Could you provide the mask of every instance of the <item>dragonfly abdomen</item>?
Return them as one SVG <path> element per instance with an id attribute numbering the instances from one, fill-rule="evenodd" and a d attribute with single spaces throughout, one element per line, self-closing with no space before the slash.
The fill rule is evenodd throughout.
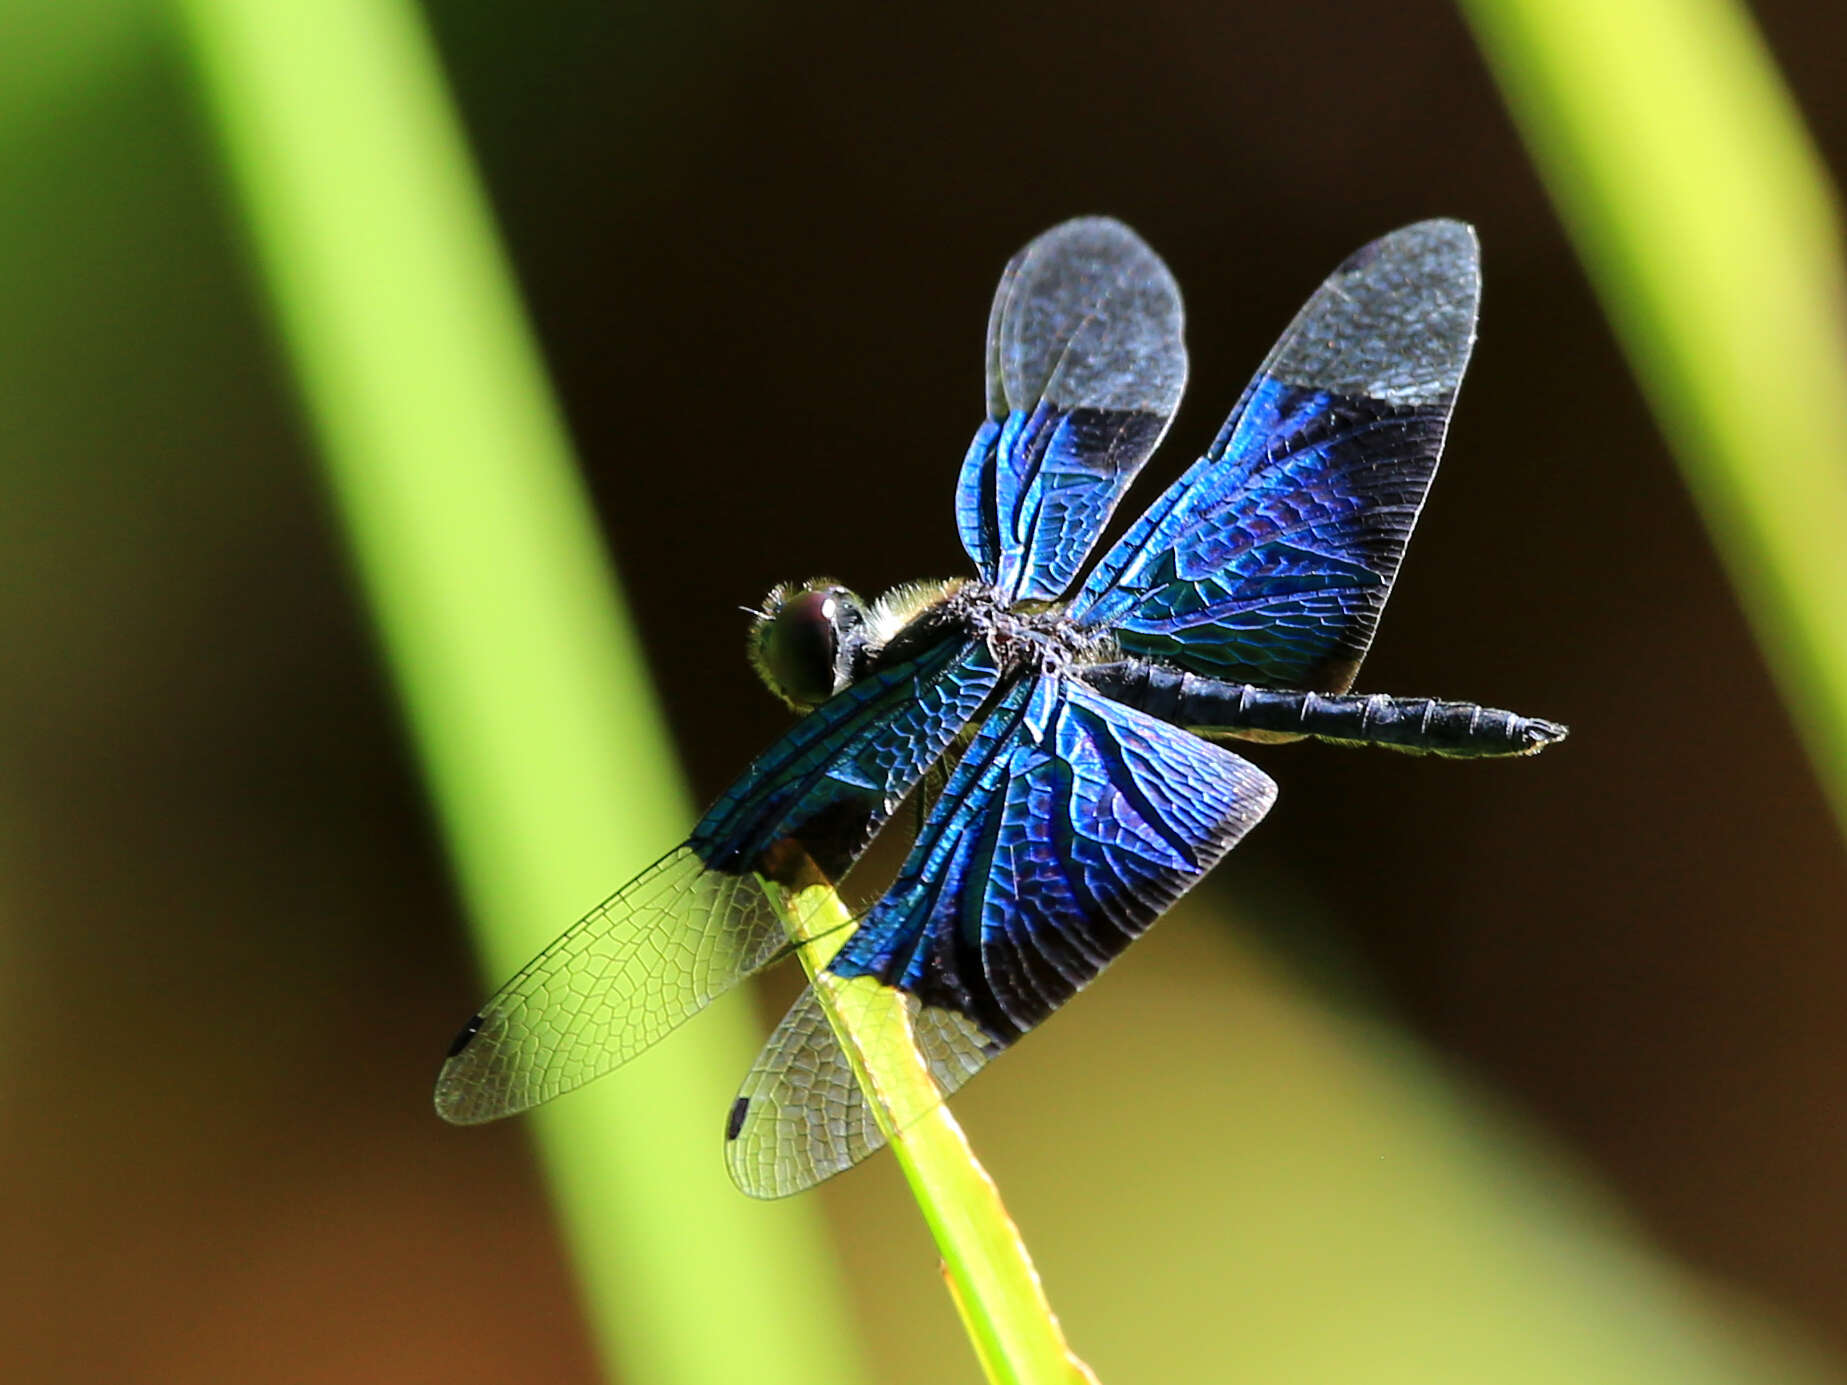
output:
<path id="1" fill-rule="evenodd" d="M 1340 743 L 1377 745 L 1409 752 L 1459 757 L 1486 757 L 1533 754 L 1566 736 L 1565 726 L 1466 701 L 1395 697 L 1384 694 L 1338 694 L 1276 689 L 1212 679 L 1137 659 L 1083 669 L 1080 676 L 1098 691 L 1166 721 L 1203 733 L 1255 733 L 1268 736 L 1307 736 Z"/>

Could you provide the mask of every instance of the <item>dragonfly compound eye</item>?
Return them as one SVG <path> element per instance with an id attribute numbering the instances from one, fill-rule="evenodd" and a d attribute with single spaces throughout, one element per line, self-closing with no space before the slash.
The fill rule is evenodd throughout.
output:
<path id="1" fill-rule="evenodd" d="M 797 710 L 807 710 L 828 699 L 847 682 L 845 650 L 865 618 L 860 602 L 852 592 L 835 584 L 811 583 L 800 589 L 780 588 L 772 592 L 752 629 L 751 647 L 758 670 L 772 690 Z"/>

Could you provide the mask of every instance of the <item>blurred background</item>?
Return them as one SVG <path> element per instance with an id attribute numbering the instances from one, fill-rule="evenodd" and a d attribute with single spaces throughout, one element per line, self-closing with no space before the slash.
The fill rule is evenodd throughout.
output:
<path id="1" fill-rule="evenodd" d="M 1252 754 L 1283 786 L 1272 817 L 1176 916 L 956 1104 L 1024 1230 L 1074 1345 L 1107 1380 L 1837 1380 L 1847 1344 L 1847 858 L 1729 589 L 1466 32 L 1448 4 L 872 6 L 430 1 L 425 6 L 696 793 L 706 800 L 787 723 L 742 660 L 743 605 L 780 580 L 827 572 L 864 591 L 965 569 L 950 517 L 953 475 L 981 407 L 981 338 L 994 277 L 1019 244 L 1062 217 L 1099 210 L 1127 219 L 1167 258 L 1187 296 L 1193 384 L 1167 446 L 1126 508 L 1136 511 L 1202 447 L 1300 300 L 1354 247 L 1398 224 L 1437 214 L 1472 220 L 1485 246 L 1483 329 L 1441 471 L 1361 686 L 1475 699 L 1569 722 L 1573 739 L 1534 763 L 1458 764 L 1296 745 Z M 0 1301 L 8 1379 L 43 1381 L 590 1380 L 598 1373 L 521 1125 L 458 1133 L 428 1108 L 442 1045 L 482 994 L 423 794 L 170 16 L 141 0 L 13 0 L 0 24 L 0 398 L 6 481 L 0 526 L 0 1232 L 20 1280 Z M 898 1172 L 881 1159 L 819 1192 L 879 1381 L 975 1378 Z M 1846 11 L 1836 4 L 1762 0 L 1754 10 L 1836 174 L 1847 157 Z M 749 1001 L 770 1017 L 794 985 L 782 976 Z M 762 1286 L 799 1313 L 801 1284 Z"/>

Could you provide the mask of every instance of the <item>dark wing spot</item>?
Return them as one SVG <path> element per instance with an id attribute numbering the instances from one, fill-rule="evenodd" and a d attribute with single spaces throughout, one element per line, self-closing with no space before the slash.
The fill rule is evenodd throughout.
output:
<path id="1" fill-rule="evenodd" d="M 740 1133 L 750 1107 L 750 1098 L 740 1096 L 734 1103 L 728 1115 L 725 1138 L 727 1142 L 735 1140 Z"/>
<path id="2" fill-rule="evenodd" d="M 484 1020 L 483 1015 L 477 1014 L 468 1021 L 454 1039 L 448 1049 L 446 1057 L 452 1059 L 461 1053 L 481 1030 Z"/>

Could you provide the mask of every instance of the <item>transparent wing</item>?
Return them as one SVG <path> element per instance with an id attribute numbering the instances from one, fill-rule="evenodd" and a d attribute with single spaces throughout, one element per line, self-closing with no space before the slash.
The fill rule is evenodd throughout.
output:
<path id="1" fill-rule="evenodd" d="M 1081 989 L 1203 875 L 1268 811 L 1276 792 L 1274 781 L 1240 757 L 1060 677 L 1042 676 L 1010 689 L 964 755 L 893 886 L 827 968 L 849 984 L 894 987 L 904 994 L 903 1020 L 874 1035 L 871 1048 L 902 1065 L 904 1044 L 914 1043 L 935 1084 L 891 1112 L 895 1128 L 904 1129 Z M 863 1159 L 883 1141 L 812 993 L 794 1006 L 760 1057 L 733 1109 L 727 1146 L 734 1180 L 759 1197 L 795 1191 Z"/>
<path id="2" fill-rule="evenodd" d="M 1010 600 L 1053 599 L 1067 590 L 1132 478 L 1164 435 L 1184 388 L 1187 366 L 1180 292 L 1165 264 L 1133 231 L 1112 219 L 1092 217 L 1068 221 L 1036 238 L 1007 266 L 996 291 L 988 330 L 988 415 L 968 450 L 957 491 L 957 521 L 963 543 L 984 579 L 998 586 Z"/>
<path id="3" fill-rule="evenodd" d="M 744 977 L 762 968 L 789 948 L 784 930 L 755 874 L 733 875 L 709 870 L 690 846 L 682 846 L 659 861 L 547 947 L 482 1008 L 458 1038 L 439 1076 L 434 1100 L 442 1117 L 458 1124 L 474 1124 L 504 1116 L 560 1095 L 636 1056 Z"/>
<path id="4" fill-rule="evenodd" d="M 726 1162 L 739 1189 L 756 1198 L 776 1198 L 799 1192 L 859 1162 L 883 1146 L 886 1140 L 812 987 L 795 1002 L 765 1046 L 740 1090 L 727 1127 Z M 897 1129 L 905 1129 L 953 1093 L 998 1051 L 974 1024 L 961 1015 L 924 1006 L 909 996 L 902 997 L 902 1018 L 866 1033 L 867 1048 L 888 1072 L 921 1057 L 934 1087 L 912 1088 L 892 1101 L 889 1112 Z"/>
<path id="5" fill-rule="evenodd" d="M 927 767 L 972 718 L 995 684 L 998 669 L 984 643 L 938 646 L 851 687 L 819 707 L 753 763 L 694 830 L 691 838 L 566 932 L 494 995 L 458 1036 L 437 1081 L 436 1109 L 451 1122 L 475 1123 L 514 1113 L 580 1085 L 634 1057 L 733 985 L 783 953 L 785 938 L 757 877 L 785 879 L 784 871 L 815 860 L 832 879 L 843 873 Z"/>
<path id="6" fill-rule="evenodd" d="M 1211 447 L 1102 560 L 1073 603 L 1072 614 L 1084 622 L 1114 627 L 1123 648 L 1211 676 L 1283 687 L 1342 692 L 1350 685 L 1371 640 L 1440 456 L 1453 403 L 1473 345 L 1479 293 L 1479 256 L 1474 232 L 1460 222 L 1438 220 L 1409 226 L 1368 245 L 1345 262 L 1305 305 L 1254 378 Z"/>

